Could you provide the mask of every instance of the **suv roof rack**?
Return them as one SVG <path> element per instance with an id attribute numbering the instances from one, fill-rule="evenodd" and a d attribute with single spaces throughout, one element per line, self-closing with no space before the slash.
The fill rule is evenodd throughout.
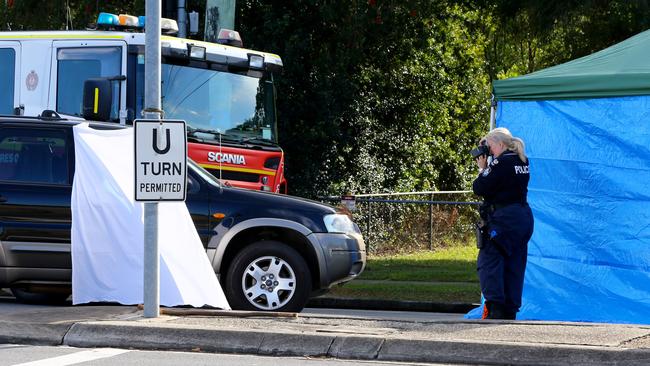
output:
<path id="1" fill-rule="evenodd" d="M 60 116 L 56 111 L 50 110 L 44 110 L 38 117 L 44 120 L 66 120 Z"/>
<path id="2" fill-rule="evenodd" d="M 49 110 L 44 110 L 42 113 L 36 116 L 30 115 L 0 114 L 0 118 L 14 120 L 22 120 L 43 121 L 70 121 L 70 119 L 64 116 L 63 117 L 55 111 Z"/>

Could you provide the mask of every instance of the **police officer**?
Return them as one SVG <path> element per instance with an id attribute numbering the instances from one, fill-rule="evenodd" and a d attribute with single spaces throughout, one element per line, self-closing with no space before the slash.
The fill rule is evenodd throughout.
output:
<path id="1" fill-rule="evenodd" d="M 485 223 L 483 230 L 483 244 L 478 256 L 477 267 L 481 288 L 485 301 L 483 318 L 492 319 L 515 319 L 521 305 L 521 300 L 527 256 L 527 245 L 533 231 L 533 216 L 527 201 L 527 188 L 529 180 L 529 163 L 524 151 L 524 144 L 522 140 L 513 136 L 507 128 L 496 128 L 489 132 L 485 138 L 492 160 L 488 167 L 487 155 L 481 155 L 476 160 L 479 170 L 479 175 L 473 182 L 473 192 L 485 199 L 481 209 L 482 218 Z"/>

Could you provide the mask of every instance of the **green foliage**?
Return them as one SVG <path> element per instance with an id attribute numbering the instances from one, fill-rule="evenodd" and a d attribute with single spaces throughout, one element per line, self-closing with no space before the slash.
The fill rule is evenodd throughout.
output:
<path id="1" fill-rule="evenodd" d="M 11 30 L 15 31 L 30 30 L 84 30 L 89 27 L 93 27 L 100 12 L 106 12 L 116 14 L 145 15 L 145 6 L 146 0 L 133 0 L 129 1 L 111 0 L 98 1 L 98 0 L 14 0 L 5 6 L 5 1 L 0 1 L 4 5 L 0 5 L 0 30 Z M 201 14 L 198 38 L 203 36 L 203 19 L 205 4 L 205 0 L 186 0 L 186 11 L 197 11 Z M 177 0 L 162 0 L 161 5 L 164 16 L 176 18 Z"/>
<path id="2" fill-rule="evenodd" d="M 467 153 L 487 125 L 489 89 L 488 80 L 483 71 L 482 41 L 479 10 L 453 2 L 377 1 L 307 1 L 278 2 L 257 0 L 240 2 L 240 31 L 250 47 L 272 51 L 282 55 L 286 72 L 280 77 L 278 99 L 281 144 L 286 150 L 286 171 L 293 195 L 314 196 L 346 192 L 395 191 L 429 189 L 453 189 L 465 187 L 471 174 Z"/>
<path id="3" fill-rule="evenodd" d="M 467 244 L 475 244 L 474 224 L 478 219 L 477 205 L 471 204 L 460 205 L 442 204 L 407 203 L 401 202 L 391 203 L 378 201 L 374 202 L 365 202 L 359 198 L 357 202 L 357 210 L 351 214 L 353 219 L 361 228 L 369 255 L 383 255 L 401 253 L 408 253 L 421 250 L 437 250 Z M 436 196 L 424 194 L 375 197 L 373 199 L 384 200 L 390 199 L 411 202 L 432 201 L 471 202 L 477 198 L 469 194 L 448 194 Z"/>
<path id="4" fill-rule="evenodd" d="M 486 55 L 490 79 L 511 77 L 531 72 L 590 54 L 619 42 L 650 27 L 650 19 L 646 16 L 650 10 L 650 2 L 646 0 L 551 0 L 543 1 L 483 0 L 483 4 L 495 20 L 486 28 L 489 39 Z"/>
<path id="5" fill-rule="evenodd" d="M 12 6 L 3 6 L 3 10 L 0 14 L 0 29 L 17 31 L 26 30 L 84 30 L 91 24 L 95 23 L 99 12 L 108 12 L 118 14 L 124 13 L 137 15 L 144 14 L 144 6 L 145 0 L 139 0 L 127 2 L 116 0 L 97 1 L 83 0 L 53 0 L 49 1 L 35 0 L 14 0 Z"/>
<path id="6" fill-rule="evenodd" d="M 477 1 L 315 0 L 276 1 L 270 0 L 244 0 L 238 2 L 240 29 L 249 46 L 278 53 L 284 58 L 286 72 L 280 78 L 278 100 L 281 145 L 286 149 L 286 170 L 291 193 L 311 197 L 329 194 L 468 188 L 474 169 L 466 154 L 487 128 L 490 80 L 520 75 L 585 55 L 620 41 L 648 27 L 650 6 L 647 0 L 551 0 L 545 1 L 481 0 Z"/>
<path id="7" fill-rule="evenodd" d="M 467 189 L 475 171 L 467 153 L 488 127 L 490 80 L 524 74 L 586 55 L 618 42 L 650 27 L 650 0 L 328 0 L 238 0 L 236 22 L 246 47 L 273 52 L 282 56 L 286 69 L 278 79 L 278 114 L 280 141 L 286 152 L 286 170 L 290 193 L 310 197 L 347 193 Z M 144 14 L 145 0 L 123 1 L 59 0 L 14 0 L 0 5 L 0 30 L 35 30 L 82 29 L 94 22 L 99 12 Z M 204 11 L 204 0 L 187 0 L 187 10 Z M 174 11 L 173 0 L 164 0 L 164 9 Z"/>

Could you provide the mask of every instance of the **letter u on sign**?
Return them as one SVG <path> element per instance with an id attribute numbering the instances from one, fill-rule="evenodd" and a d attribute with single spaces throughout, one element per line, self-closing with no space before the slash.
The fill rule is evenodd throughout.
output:
<path id="1" fill-rule="evenodd" d="M 158 129 L 154 129 L 152 130 L 153 134 L 152 146 L 154 151 L 159 154 L 166 154 L 170 149 L 170 131 L 169 129 L 165 129 L 166 138 L 165 139 L 165 146 L 162 150 L 158 146 Z"/>

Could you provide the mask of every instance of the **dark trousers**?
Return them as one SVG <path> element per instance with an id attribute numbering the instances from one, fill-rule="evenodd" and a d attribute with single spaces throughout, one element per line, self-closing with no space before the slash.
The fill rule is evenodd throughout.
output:
<path id="1" fill-rule="evenodd" d="M 514 204 L 495 211 L 489 221 L 491 237 L 479 252 L 477 263 L 477 268 L 482 292 L 486 302 L 499 312 L 506 313 L 505 317 L 514 319 L 514 315 L 518 312 L 521 305 L 525 270 L 527 261 L 528 243 L 533 231 L 533 219 L 531 209 L 525 204 Z"/>
<path id="2" fill-rule="evenodd" d="M 521 305 L 525 269 L 527 260 L 527 243 L 512 248 L 512 252 L 508 255 L 499 246 L 495 241 L 489 240 L 485 247 L 480 250 L 477 263 L 478 273 L 482 292 L 486 301 L 501 307 L 504 311 L 514 314 L 518 311 Z"/>

